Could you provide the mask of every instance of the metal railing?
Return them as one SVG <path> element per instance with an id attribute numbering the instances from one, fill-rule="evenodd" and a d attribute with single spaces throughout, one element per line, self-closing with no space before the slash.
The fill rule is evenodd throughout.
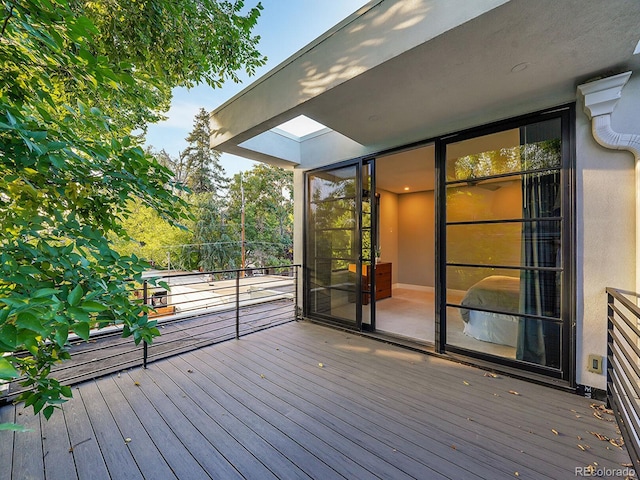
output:
<path id="1" fill-rule="evenodd" d="M 92 330 L 89 341 L 71 337 L 69 343 L 70 359 L 54 367 L 50 375 L 68 385 L 142 365 L 146 368 L 149 362 L 175 355 L 223 341 L 232 339 L 298 319 L 298 279 L 300 268 L 297 264 L 264 268 L 200 272 L 149 272 L 141 284 L 132 286 L 131 298 L 155 308 L 148 316 L 157 322 L 161 335 L 154 338 L 152 344 L 135 345 L 131 338 L 122 338 L 122 326 L 115 326 Z M 26 390 L 21 384 L 21 378 L 4 385 L 4 392 L 0 390 L 0 400 L 9 401 Z M 159 281 L 167 286 L 159 286 Z"/>
<path id="2" fill-rule="evenodd" d="M 235 321 L 235 338 L 256 331 L 296 318 L 298 310 L 298 265 L 287 265 L 262 268 L 255 268 L 202 272 L 189 272 L 154 275 L 154 286 L 150 285 L 149 280 L 144 280 L 142 287 L 134 290 L 134 295 L 147 305 L 155 309 L 148 317 L 157 319 L 161 324 L 171 320 L 189 319 L 217 314 L 219 320 L 229 318 L 223 314 L 233 310 Z M 143 365 L 146 369 L 149 356 L 149 345 L 143 341 Z M 205 339 L 201 339 L 196 342 L 197 347 L 212 343 Z M 221 337 L 228 340 L 228 332 Z"/>
<path id="3" fill-rule="evenodd" d="M 610 407 L 614 413 L 627 447 L 630 456 L 636 471 L 640 471 L 640 400 L 640 308 L 636 305 L 640 297 L 637 293 L 611 288 L 606 288 L 608 299 L 607 358 L 607 399 Z"/>

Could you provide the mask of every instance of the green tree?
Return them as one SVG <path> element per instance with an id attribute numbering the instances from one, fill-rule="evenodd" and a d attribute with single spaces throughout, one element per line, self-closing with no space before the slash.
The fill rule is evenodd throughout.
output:
<path id="1" fill-rule="evenodd" d="M 195 193 L 211 192 L 218 196 L 222 195 L 228 183 L 224 170 L 219 161 L 220 153 L 210 147 L 210 139 L 211 133 L 208 114 L 204 108 L 200 109 L 194 120 L 193 129 L 186 138 L 188 145 L 183 154 L 186 167 L 186 185 Z"/>
<path id="2" fill-rule="evenodd" d="M 186 186 L 186 180 L 189 174 L 184 153 L 181 152 L 177 158 L 171 156 L 163 149 L 159 151 L 156 150 L 152 147 L 148 147 L 145 152 L 154 157 L 158 163 L 172 172 L 172 176 L 171 183 L 173 187 L 172 191 L 179 194 L 182 190 L 182 187 Z"/>
<path id="3" fill-rule="evenodd" d="M 284 169 L 260 163 L 248 171 L 234 176 L 230 186 L 228 215 L 230 228 L 234 231 L 235 237 L 240 240 L 242 208 L 244 202 L 245 222 L 246 265 L 252 264 L 256 266 L 266 266 L 281 263 L 289 263 L 292 259 L 293 227 L 293 173 Z"/>
<path id="4" fill-rule="evenodd" d="M 158 268 L 168 268 L 168 253 L 174 259 L 178 258 L 180 249 L 176 246 L 193 243 L 193 235 L 190 229 L 177 227 L 161 217 L 154 209 L 143 205 L 137 207 L 130 205 L 131 214 L 123 220 L 122 225 L 130 238 L 112 237 L 114 249 L 122 256 L 130 256 L 134 254 Z M 191 220 L 185 220 L 185 226 L 189 226 Z"/>
<path id="5" fill-rule="evenodd" d="M 192 226 L 194 248 L 197 250 L 198 266 L 206 270 L 225 270 L 239 268 L 239 250 L 237 240 L 234 235 L 233 229 L 228 227 L 226 198 L 220 198 L 211 193 L 193 194 L 190 199 L 195 219 Z"/>
<path id="6" fill-rule="evenodd" d="M 242 1 L 192 0 L 91 1 L 75 0 L 3 0 L 0 27 L 0 270 L 0 379 L 11 379 L 23 374 L 32 390 L 22 396 L 25 404 L 49 417 L 57 404 L 72 392 L 49 375 L 53 363 L 68 358 L 67 341 L 70 331 L 87 340 L 91 328 L 122 323 L 124 336 L 132 336 L 136 342 L 149 341 L 160 332 L 146 316 L 147 308 L 131 301 L 130 279 L 139 280 L 147 264 L 135 254 L 119 255 L 108 238 L 128 236 L 121 223 L 143 204 L 171 222 L 184 218 L 185 203 L 168 189 L 173 173 L 144 152 L 134 131 L 143 131 L 147 122 L 160 118 L 168 106 L 173 86 L 191 86 L 204 81 L 215 87 L 226 79 L 238 80 L 235 71 L 241 67 L 250 73 L 265 62 L 256 49 L 258 38 L 250 34 L 261 9 L 260 5 L 241 15 Z"/>

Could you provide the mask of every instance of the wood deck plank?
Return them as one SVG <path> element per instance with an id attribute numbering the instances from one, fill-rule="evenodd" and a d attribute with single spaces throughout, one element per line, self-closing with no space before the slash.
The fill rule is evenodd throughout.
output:
<path id="1" fill-rule="evenodd" d="M 125 437 L 120 430 L 109 409 L 110 399 L 105 399 L 100 391 L 96 381 L 90 381 L 83 384 L 76 392 L 81 397 L 103 458 L 111 478 L 133 479 L 144 478 L 135 460 L 131 451 L 125 443 Z"/>
<path id="2" fill-rule="evenodd" d="M 141 473 L 144 478 L 160 478 L 169 480 L 176 477 L 164 459 L 161 453 L 142 425 L 136 413 L 131 407 L 118 387 L 111 378 L 106 378 L 97 385 L 103 397 L 109 399 L 108 406 L 118 428 Z"/>
<path id="3" fill-rule="evenodd" d="M 291 479 L 310 478 L 293 460 L 288 458 L 257 432 L 261 420 L 255 416 L 242 418 L 243 405 L 239 402 L 231 402 L 224 408 L 212 395 L 202 388 L 203 376 L 188 364 L 171 359 L 160 366 L 163 372 L 171 377 L 182 391 L 196 403 L 223 428 L 256 457 L 262 463 L 273 472 L 282 480 Z M 153 368 L 149 373 L 153 375 Z M 276 432 L 269 432 L 273 435 Z"/>
<path id="4" fill-rule="evenodd" d="M 78 387 L 73 389 L 74 398 L 63 405 L 62 408 L 70 443 L 70 454 L 74 461 L 78 478 L 81 479 L 101 480 L 110 478 L 108 469 L 104 460 Z M 61 412 L 55 412 L 54 415 L 58 415 Z"/>
<path id="5" fill-rule="evenodd" d="M 463 379 L 476 381 L 497 380 L 485 377 L 481 370 L 458 365 L 451 368 L 450 362 L 427 356 L 430 366 L 418 375 L 411 376 L 409 364 L 403 373 L 415 388 L 399 397 L 393 389 L 380 390 L 398 383 L 398 372 L 397 368 L 386 377 L 377 362 L 389 361 L 384 359 L 372 360 L 367 371 L 356 375 L 351 372 L 348 382 L 353 382 L 366 389 L 371 387 L 373 397 L 380 396 L 394 402 L 406 402 L 407 411 L 415 411 L 425 397 L 416 393 L 423 387 L 429 393 L 428 402 L 440 401 L 434 405 L 434 410 L 446 413 L 446 423 L 455 422 L 457 417 L 464 423 L 471 414 L 475 423 L 495 431 L 494 438 L 503 438 L 507 445 L 517 446 L 519 450 L 531 451 L 540 458 L 540 464 L 553 463 L 554 458 L 558 465 L 566 465 L 565 456 L 577 458 L 580 462 L 590 459 L 603 462 L 611 461 L 611 452 L 606 447 L 617 448 L 601 442 L 582 442 L 583 447 L 589 445 L 588 452 L 579 451 L 577 436 L 594 438 L 588 431 L 601 429 L 611 437 L 617 435 L 607 422 L 595 420 L 589 407 L 590 401 L 564 392 L 546 388 L 531 391 L 533 399 L 532 408 L 503 408 L 496 410 L 490 407 L 499 397 L 502 408 L 513 403 L 528 398 L 523 395 L 509 395 L 507 389 L 500 391 L 500 397 L 488 390 L 484 397 L 469 386 L 464 386 Z M 581 419 L 575 419 L 576 414 L 567 408 L 562 415 L 558 415 L 551 421 L 547 412 L 550 406 L 567 400 L 570 404 L 577 399 L 581 402 L 584 413 Z M 293 345 L 289 339 L 281 343 L 273 343 L 274 347 L 293 351 L 302 348 L 302 352 L 309 352 L 300 346 L 300 339 Z M 526 387 L 531 384 L 511 378 L 504 378 L 505 385 Z M 440 386 L 434 376 L 442 368 L 449 374 Z M 290 359 L 290 363 L 304 362 L 305 357 L 303 353 Z M 342 364 L 327 361 L 327 365 L 340 370 Z M 319 355 L 324 347 L 320 341 L 313 355 Z M 338 382 L 347 382 L 342 378 L 346 373 L 343 369 L 338 375 Z M 557 425 L 566 422 L 567 430 L 563 431 Z M 305 366 L 308 372 L 313 373 L 315 367 Z M 368 380 L 367 375 L 375 371 L 375 375 Z M 464 372 L 456 380 L 456 371 Z M 552 429 L 560 430 L 559 435 L 553 434 Z M 455 412 L 462 408 L 466 410 L 461 414 Z M 546 406 L 541 416 L 541 405 Z M 266 342 L 274 342 L 271 336 Z M 440 363 L 442 367 L 437 367 L 436 363 Z"/>
<path id="6" fill-rule="evenodd" d="M 354 397 L 345 394 L 346 390 L 336 390 L 321 385 L 306 381 L 304 387 L 299 386 L 294 373 L 287 370 L 286 360 L 265 356 L 265 361 L 273 366 L 277 365 L 281 366 L 280 375 L 274 381 L 278 381 L 282 387 L 300 394 L 322 408 L 342 417 L 344 421 L 351 422 L 354 429 L 362 428 L 383 441 L 391 448 L 407 454 L 412 458 L 428 458 L 427 464 L 438 464 L 438 471 L 443 472 L 443 468 L 453 470 L 449 475 L 470 477 L 474 475 L 485 476 L 494 476 L 500 474 L 511 474 L 518 469 L 522 455 L 520 451 L 514 452 L 514 458 L 509 458 L 501 448 L 500 454 L 476 448 L 487 442 L 492 442 L 490 438 L 475 442 L 471 439 L 479 435 L 470 429 L 452 429 L 451 424 L 445 424 L 445 428 L 436 427 L 431 422 L 427 428 L 419 428 L 421 418 L 406 416 L 401 406 L 397 403 L 392 408 L 384 407 L 376 408 L 376 397 L 367 398 L 360 390 Z M 454 469 L 450 461 L 452 447 L 456 451 L 462 465 L 473 463 L 473 472 L 459 468 Z M 426 408 L 422 413 L 422 417 L 433 417 L 433 409 Z M 317 372 L 309 371 L 306 378 L 319 377 Z M 536 471 L 536 478 L 542 478 L 541 473 Z M 367 404 L 367 409 L 362 408 L 363 403 Z M 302 392 L 302 388 L 306 389 L 307 393 Z"/>
<path id="7" fill-rule="evenodd" d="M 262 389 L 260 397 L 264 399 L 271 399 L 273 408 L 288 411 L 287 416 L 306 429 L 327 442 L 332 444 L 339 450 L 348 452 L 351 459 L 359 464 L 370 472 L 383 478 L 414 478 L 401 467 L 396 465 L 396 457 L 404 455 L 383 444 L 373 436 L 362 435 L 349 424 L 294 394 L 280 388 L 271 381 L 272 376 L 268 366 L 261 365 L 256 369 L 247 369 L 243 359 L 227 359 L 227 363 L 235 372 L 235 379 L 244 378 L 250 385 L 253 379 L 256 388 Z M 445 478 L 438 473 L 423 467 L 420 474 L 425 475 L 430 474 L 429 478 Z M 195 352 L 194 355 L 205 354 L 208 352 Z M 210 361 L 214 362 L 217 360 L 211 357 Z M 250 364 L 250 359 L 246 360 Z M 412 460 L 407 458 L 407 462 Z"/>
<path id="8" fill-rule="evenodd" d="M 313 382 L 309 381 L 323 371 L 316 365 L 317 372 L 310 371 L 305 377 L 298 376 L 293 370 L 300 368 L 300 362 L 294 362 L 295 368 L 280 368 L 276 359 L 265 358 L 265 362 L 256 362 L 260 357 L 246 355 L 241 359 L 235 359 L 239 364 L 235 374 L 240 375 L 253 371 L 251 363 L 260 365 L 259 369 L 253 369 L 254 374 L 260 370 L 268 370 L 267 379 L 278 387 L 272 392 L 279 397 L 292 396 L 294 405 L 299 409 L 310 410 L 305 404 L 310 404 L 319 412 L 315 418 L 317 422 L 325 422 L 339 433 L 367 446 L 377 457 L 383 459 L 415 477 L 419 478 L 427 476 L 431 478 L 441 474 L 451 478 L 479 478 L 494 477 L 500 473 L 492 464 L 476 462 L 472 471 L 449 460 L 456 438 L 448 434 L 427 445 L 420 441 L 412 442 L 397 433 L 398 423 L 392 420 L 385 421 L 384 417 L 377 415 L 367 407 L 371 404 L 366 401 L 367 408 L 363 408 L 362 402 L 349 411 L 347 398 L 339 391 L 335 391 L 323 398 L 324 387 L 312 388 L 307 387 Z M 242 349 L 246 352 L 250 347 L 243 342 Z M 235 356 L 231 351 L 230 356 Z"/>
<path id="9" fill-rule="evenodd" d="M 469 395 L 483 392 L 492 394 L 496 392 L 494 379 L 490 377 L 481 378 L 477 376 L 474 385 L 474 389 L 463 389 L 464 381 L 469 372 L 480 372 L 484 375 L 484 371 L 477 369 L 470 369 L 465 365 L 447 362 L 445 365 L 452 368 L 437 368 L 430 371 L 428 377 L 430 383 L 440 381 L 440 385 L 445 384 L 465 390 Z M 342 349 L 335 350 L 327 341 L 318 341 L 307 335 L 299 335 L 295 337 L 296 344 L 289 344 L 291 337 L 284 331 L 275 331 L 274 335 L 269 337 L 274 342 L 278 337 L 282 343 L 293 347 L 305 345 L 300 351 L 307 352 L 310 347 L 315 351 L 328 347 L 331 355 L 347 359 L 349 361 L 354 358 Z M 515 379 L 509 379 L 513 384 L 518 386 L 518 392 L 522 398 L 515 396 L 505 397 L 504 402 L 513 402 L 513 405 L 521 405 L 525 402 L 530 402 L 530 406 L 535 407 L 535 398 L 540 395 L 539 386 L 533 383 Z M 421 363 L 427 368 L 442 360 L 415 352 L 411 352 L 398 347 L 394 347 L 387 354 L 397 356 L 400 360 L 403 356 L 408 364 L 415 365 L 419 368 Z M 552 395 L 564 395 L 565 404 L 561 406 L 553 404 L 548 405 L 548 413 L 561 410 L 565 411 L 567 405 L 572 404 L 577 406 L 584 404 L 584 399 L 575 395 L 565 395 L 566 392 L 551 389 L 547 391 Z M 341 346 L 349 349 L 361 349 L 370 342 L 368 338 L 351 333 L 345 332 L 340 337 L 347 343 Z M 375 368 L 380 368 L 384 371 L 396 372 L 395 364 L 383 361 L 391 359 L 380 356 L 373 357 L 376 362 Z M 407 369 L 407 373 L 412 374 L 424 382 L 426 375 L 415 369 Z M 452 376 L 456 376 L 460 381 L 458 385 L 451 382 Z M 383 348 L 377 349 L 382 352 Z M 531 392 L 532 396 L 527 395 Z"/>
<path id="10" fill-rule="evenodd" d="M 202 370 L 202 363 L 183 357 L 173 357 L 170 362 L 177 368 L 185 371 L 190 370 L 196 374 L 187 376 L 192 383 L 191 387 L 183 383 L 183 389 L 190 391 L 201 389 L 202 393 L 213 400 L 228 412 L 232 413 L 241 421 L 268 442 L 281 453 L 287 456 L 293 464 L 310 476 L 320 477 L 324 479 L 344 478 L 328 465 L 320 460 L 310 451 L 304 448 L 296 441 L 288 436 L 279 428 L 283 419 L 278 417 L 268 420 L 263 416 L 253 411 L 246 405 L 247 393 L 242 391 L 237 387 L 233 388 L 228 384 L 220 385 L 221 375 L 216 374 L 215 381 L 208 376 L 208 372 Z M 236 398 L 242 398 L 241 402 Z M 232 393 L 238 396 L 234 397 Z"/>
<path id="11" fill-rule="evenodd" d="M 253 382 L 247 382 L 243 379 L 238 377 L 235 372 L 226 370 L 224 364 L 215 366 L 208 357 L 201 359 L 202 351 L 196 351 L 186 356 L 185 360 L 195 365 L 202 364 L 201 371 L 225 392 L 239 392 L 237 397 L 245 406 L 271 423 L 284 434 L 295 440 L 322 461 L 330 465 L 332 469 L 345 478 L 373 478 L 373 474 L 352 461 L 348 455 L 348 451 L 340 450 L 331 442 L 327 443 L 295 421 L 290 416 L 291 409 L 281 405 L 271 406 L 269 400 L 263 395 L 258 395 Z M 195 361 L 189 357 L 197 357 Z"/>
<path id="12" fill-rule="evenodd" d="M 268 478 L 270 472 L 256 464 L 256 459 L 247 454 L 238 465 L 233 464 L 225 457 L 226 450 L 235 450 L 241 453 L 244 449 L 232 438 L 228 436 L 224 430 L 203 418 L 197 406 L 188 401 L 182 401 L 187 398 L 182 396 L 182 392 L 175 388 L 161 388 L 140 368 L 127 373 L 132 381 L 140 384 L 140 390 L 154 406 L 160 414 L 162 418 L 176 434 L 186 448 L 210 476 L 222 478 L 243 478 L 241 471 L 245 471 L 249 474 L 258 470 Z M 171 379 L 167 379 L 167 386 L 170 386 Z"/>
<path id="13" fill-rule="evenodd" d="M 129 375 L 123 374 L 112 377 L 129 404 L 135 411 L 139 419 L 154 442 L 165 460 L 177 477 L 182 479 L 193 478 L 199 479 L 212 478 L 187 448 L 150 401 L 141 392 Z M 231 473 L 238 474 L 235 470 Z"/>
<path id="14" fill-rule="evenodd" d="M 0 464 L 3 468 L 0 468 L 0 480 L 10 480 L 12 473 L 12 462 L 14 439 L 15 432 L 9 430 L 0 430 Z M 0 408 L 0 423 L 16 423 L 15 405 L 8 405 Z"/>
<path id="15" fill-rule="evenodd" d="M 453 393 L 442 400 L 446 403 L 460 401 L 466 404 L 466 399 L 476 399 L 470 405 L 492 405 L 491 397 L 500 398 L 501 406 L 506 407 L 498 413 L 493 409 L 483 409 L 478 411 L 484 416 L 493 414 L 499 425 L 508 424 L 508 420 L 513 421 L 512 425 L 522 425 L 524 420 L 532 422 L 538 430 L 541 425 L 549 428 L 545 435 L 553 435 L 551 428 L 560 429 L 561 425 L 572 429 L 577 425 L 582 425 L 586 428 L 592 428 L 598 424 L 592 417 L 593 410 L 590 406 L 591 401 L 569 393 L 547 388 L 542 390 L 531 390 L 529 394 L 525 394 L 532 384 L 520 380 L 504 377 L 500 379 L 485 377 L 482 370 L 459 365 L 450 366 L 450 362 L 425 356 L 425 360 L 431 363 L 426 368 L 404 365 L 403 375 L 408 377 L 417 387 L 431 388 L 434 395 L 442 395 L 444 391 Z M 398 382 L 397 368 L 393 369 L 375 371 L 375 364 L 366 371 L 353 375 L 353 381 L 372 388 L 383 388 L 390 385 L 403 385 Z M 284 343 L 294 351 L 298 349 L 298 361 L 304 357 L 306 349 L 299 350 L 300 345 L 291 345 L 287 339 Z M 541 419 L 538 412 L 542 400 L 545 404 L 545 417 Z M 442 369 L 447 373 L 439 381 L 437 375 Z M 517 388 L 519 395 L 509 394 L 509 389 Z M 576 418 L 577 409 L 568 407 L 576 407 L 580 409 L 580 418 Z M 320 345 L 315 350 L 316 354 L 324 347 Z M 483 390 L 481 384 L 491 385 Z M 463 371 L 461 375 L 455 375 L 458 370 Z M 337 369 L 341 369 L 341 364 L 336 364 Z M 412 405 L 419 405 L 419 402 L 411 402 Z M 267 341 L 274 342 L 271 336 Z M 505 417 L 506 413 L 514 418 Z M 441 365 L 438 369 L 435 362 Z M 409 394 L 415 396 L 416 391 Z M 457 376 L 458 381 L 453 380 Z M 565 403 L 569 404 L 561 407 Z"/>
<path id="16" fill-rule="evenodd" d="M 45 475 L 47 479 L 66 479 L 70 480 L 77 479 L 77 474 L 73 456 L 70 453 L 71 446 L 65 418 L 64 411 L 61 409 L 55 412 L 48 420 L 42 419 L 41 424 Z"/>
<path id="17" fill-rule="evenodd" d="M 0 467 L 0 478 L 76 478 L 82 479 L 123 478 L 177 478 L 183 480 L 210 478 L 271 478 L 364 479 L 368 478 L 513 479 L 576 478 L 574 469 L 598 462 L 599 467 L 618 468 L 630 461 L 625 451 L 596 438 L 590 431 L 618 438 L 615 423 L 594 418 L 590 400 L 509 377 L 485 377 L 483 371 L 346 332 L 306 322 L 293 323 L 153 363 L 148 370 L 134 368 L 74 387 L 74 398 L 48 423 L 12 405 L 0 406 L 0 421 L 16 421 L 36 427 L 35 436 L 0 431 L 0 465 L 10 465 L 8 475 Z M 257 308 L 255 326 L 268 321 Z"/>
<path id="18" fill-rule="evenodd" d="M 27 408 L 22 404 L 17 406 L 16 411 L 17 423 L 21 424 L 30 431 L 16 433 L 14 438 L 13 447 L 13 469 L 12 478 L 21 478 L 33 480 L 37 480 L 44 479 L 44 460 L 41 436 L 40 415 L 33 415 L 31 407 Z"/>

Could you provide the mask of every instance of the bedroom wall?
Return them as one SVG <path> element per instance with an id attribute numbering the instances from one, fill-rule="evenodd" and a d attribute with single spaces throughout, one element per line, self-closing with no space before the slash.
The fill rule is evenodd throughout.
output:
<path id="1" fill-rule="evenodd" d="M 434 287 L 435 283 L 435 222 L 434 191 L 428 191 L 398 195 L 398 272 L 397 283 Z"/>
<path id="2" fill-rule="evenodd" d="M 506 224 L 502 227 L 480 225 L 458 226 L 449 226 L 447 232 L 447 261 L 460 263 L 491 263 L 519 265 L 521 254 L 521 226 L 517 224 Z M 447 202 L 447 221 L 458 221 L 504 219 L 522 218 L 522 204 L 521 183 L 518 179 L 508 182 L 502 182 L 499 188 L 493 191 L 479 186 L 462 187 L 449 192 Z M 486 276 L 497 273 L 502 275 L 513 276 L 513 271 L 506 270 L 498 272 L 487 269 L 477 269 L 454 267 L 447 270 L 447 287 L 456 290 L 465 290 Z"/>
<path id="3" fill-rule="evenodd" d="M 393 263 L 392 274 L 392 284 L 398 283 L 397 279 L 399 267 L 398 260 L 398 194 L 383 190 L 378 190 L 380 197 L 380 237 L 381 261 Z"/>

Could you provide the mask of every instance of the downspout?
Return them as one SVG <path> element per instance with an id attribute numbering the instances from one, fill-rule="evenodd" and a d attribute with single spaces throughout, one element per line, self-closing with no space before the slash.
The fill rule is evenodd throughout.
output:
<path id="1" fill-rule="evenodd" d="M 640 287 L 640 135 L 617 133 L 611 127 L 611 115 L 621 96 L 622 90 L 633 72 L 624 73 L 591 82 L 578 86 L 578 90 L 584 97 L 584 109 L 586 114 L 592 121 L 592 134 L 597 143 L 606 148 L 618 150 L 627 150 L 635 156 L 635 206 L 636 213 L 635 217 L 636 235 L 636 292 Z"/>

